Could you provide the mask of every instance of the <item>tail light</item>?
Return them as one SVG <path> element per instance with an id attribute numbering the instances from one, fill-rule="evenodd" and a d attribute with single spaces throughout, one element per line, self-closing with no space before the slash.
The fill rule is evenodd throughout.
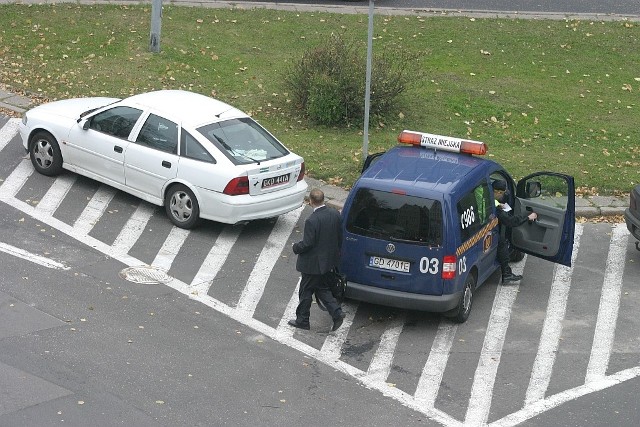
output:
<path id="1" fill-rule="evenodd" d="M 455 278 L 456 274 L 457 260 L 455 255 L 443 256 L 442 269 L 442 279 L 451 279 Z"/>
<path id="2" fill-rule="evenodd" d="M 241 176 L 233 179 L 227 184 L 223 192 L 224 194 L 233 196 L 238 195 L 249 194 L 249 181 L 247 176 Z"/>
<path id="3" fill-rule="evenodd" d="M 297 181 L 302 181 L 304 179 L 305 171 L 305 165 L 304 160 L 301 165 L 301 170 L 297 179 Z"/>

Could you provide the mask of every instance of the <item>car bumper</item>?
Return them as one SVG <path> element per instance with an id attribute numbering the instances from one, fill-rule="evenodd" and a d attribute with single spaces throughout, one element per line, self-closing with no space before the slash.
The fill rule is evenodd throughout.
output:
<path id="1" fill-rule="evenodd" d="M 304 181 L 300 181 L 290 188 L 258 196 L 243 195 L 239 196 L 229 196 L 212 192 L 203 192 L 199 194 L 200 208 L 200 218 L 230 224 L 259 219 L 269 218 L 281 215 L 300 207 L 303 203 L 308 187 Z"/>
<path id="2" fill-rule="evenodd" d="M 627 208 L 624 213 L 625 222 L 629 231 L 636 239 L 640 240 L 640 220 L 632 214 L 629 208 Z"/>
<path id="3" fill-rule="evenodd" d="M 30 130 L 30 129 L 21 122 L 20 122 L 18 127 L 20 136 L 21 138 L 22 144 L 26 151 L 28 151 L 28 148 L 27 143 Z"/>
<path id="4" fill-rule="evenodd" d="M 411 293 L 398 291 L 364 285 L 357 283 L 348 281 L 345 296 L 349 298 L 370 303 L 404 309 L 434 312 L 443 313 L 456 308 L 460 300 L 462 292 L 440 295 L 428 295 Z"/>

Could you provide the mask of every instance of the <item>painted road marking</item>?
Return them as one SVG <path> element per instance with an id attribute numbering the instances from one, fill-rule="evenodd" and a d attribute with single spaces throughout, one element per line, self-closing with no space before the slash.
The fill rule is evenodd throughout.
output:
<path id="1" fill-rule="evenodd" d="M 405 322 L 405 315 L 400 315 L 392 321 L 390 325 L 381 336 L 379 345 L 369 365 L 366 375 L 368 380 L 378 383 L 386 381 L 391 370 L 394 355 L 397 344 Z"/>
<path id="2" fill-rule="evenodd" d="M 19 127 L 20 119 L 12 118 L 0 129 L 0 150 L 4 149 L 13 138 L 17 135 L 19 131 Z"/>
<path id="3" fill-rule="evenodd" d="M 234 227 L 226 227 L 221 231 L 213 245 L 191 283 L 191 293 L 198 295 L 207 295 L 214 279 L 222 267 L 236 242 L 242 230 L 242 226 L 236 226 Z"/>
<path id="4" fill-rule="evenodd" d="M 85 235 L 89 233 L 104 213 L 112 199 L 114 198 L 117 192 L 115 188 L 102 184 L 94 194 L 81 214 L 74 223 L 73 227 L 79 235 Z"/>
<path id="5" fill-rule="evenodd" d="M 142 234 L 148 222 L 153 215 L 155 206 L 145 202 L 141 202 L 126 223 L 114 241 L 113 246 L 124 253 L 128 253 Z"/>
<path id="6" fill-rule="evenodd" d="M 64 264 L 50 259 L 27 251 L 5 243 L 0 242 L 0 251 L 29 261 L 42 266 L 52 269 L 65 270 L 71 269 Z"/>
<path id="7" fill-rule="evenodd" d="M 625 224 L 617 224 L 613 229 L 605 272 L 592 349 L 585 379 L 586 384 L 602 379 L 605 375 L 609 361 L 613 344 L 622 288 L 622 275 L 625 265 L 626 248 L 629 234 Z"/>
<path id="8" fill-rule="evenodd" d="M 54 182 L 43 198 L 37 204 L 36 209 L 42 212 L 42 214 L 52 216 L 59 206 L 64 198 L 72 187 L 76 180 L 77 176 L 78 175 L 69 173 L 59 176 Z"/>
<path id="9" fill-rule="evenodd" d="M 428 409 L 434 408 L 435 403 L 454 340 L 458 325 L 449 319 L 443 317 L 440 322 L 426 363 L 424 367 L 414 395 L 415 399 Z"/>
<path id="10" fill-rule="evenodd" d="M 529 405 L 544 398 L 547 389 L 551 378 L 554 363 L 561 336 L 573 269 L 579 248 L 580 240 L 583 230 L 582 224 L 577 223 L 575 227 L 575 233 L 573 250 L 571 262 L 572 267 L 556 265 L 544 323 L 538 349 L 525 399 L 525 406 Z"/>
<path id="11" fill-rule="evenodd" d="M 476 426 L 485 424 L 488 418 L 491 406 L 493 391 L 508 326 L 513 305 L 519 290 L 519 283 L 508 285 L 501 283 L 495 296 L 490 318 L 473 383 L 470 400 L 465 419 L 465 425 Z M 514 274 L 522 274 L 526 261 L 526 257 L 520 262 L 512 267 Z"/>
<path id="12" fill-rule="evenodd" d="M 242 312 L 248 317 L 253 317 L 257 305 L 262 296 L 272 270 L 276 263 L 304 208 L 303 205 L 297 209 L 279 216 L 257 260 L 239 299 L 237 305 L 237 309 Z"/>
<path id="13" fill-rule="evenodd" d="M 169 272 L 174 260 L 190 233 L 190 230 L 188 230 L 173 226 L 170 232 L 156 256 L 151 265 Z"/>

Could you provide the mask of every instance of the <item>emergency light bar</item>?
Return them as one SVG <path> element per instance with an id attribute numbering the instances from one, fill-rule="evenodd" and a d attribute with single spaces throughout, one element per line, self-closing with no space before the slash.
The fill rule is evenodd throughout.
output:
<path id="1" fill-rule="evenodd" d="M 398 137 L 398 142 L 403 143 L 446 151 L 452 152 L 482 155 L 486 154 L 488 148 L 486 144 L 482 142 L 470 140 L 463 140 L 458 138 L 433 134 L 404 130 Z"/>

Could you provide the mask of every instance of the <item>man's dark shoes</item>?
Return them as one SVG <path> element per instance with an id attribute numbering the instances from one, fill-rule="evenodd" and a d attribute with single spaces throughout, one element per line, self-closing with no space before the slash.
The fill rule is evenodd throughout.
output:
<path id="1" fill-rule="evenodd" d="M 308 324 L 300 323 L 299 324 L 297 320 L 289 320 L 288 323 L 291 326 L 301 329 L 306 330 L 310 330 L 310 325 Z"/>
<path id="2" fill-rule="evenodd" d="M 523 276 L 522 275 L 518 275 L 511 273 L 507 273 L 503 275 L 502 278 L 503 283 L 510 282 L 516 282 L 522 280 Z"/>
<path id="3" fill-rule="evenodd" d="M 333 324 L 331 331 L 336 331 L 342 324 L 345 317 L 345 313 L 344 312 L 340 312 L 336 318 L 334 319 Z"/>

